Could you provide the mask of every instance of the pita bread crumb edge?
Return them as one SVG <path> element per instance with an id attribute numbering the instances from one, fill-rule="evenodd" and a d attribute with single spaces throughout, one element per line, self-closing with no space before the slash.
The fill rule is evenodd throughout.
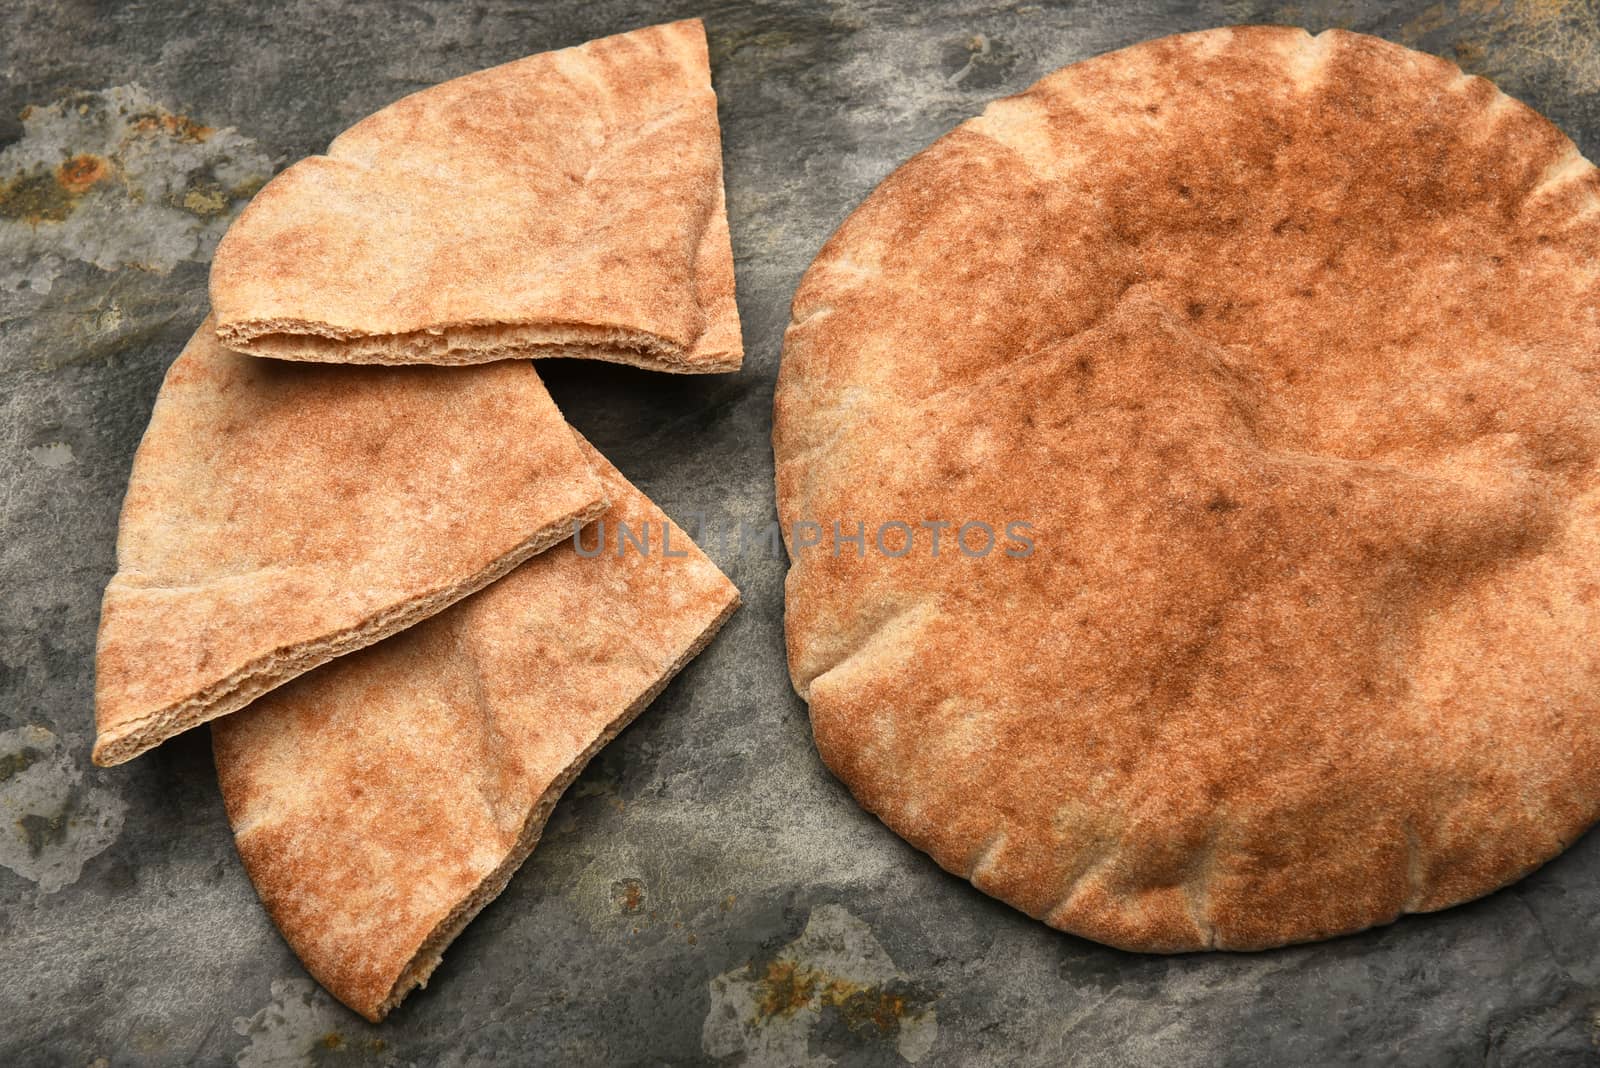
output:
<path id="1" fill-rule="evenodd" d="M 714 636 L 739 605 L 738 589 L 664 514 L 584 442 L 613 504 L 607 519 L 668 525 L 682 553 L 581 556 L 570 546 L 557 546 L 481 592 L 403 634 L 310 674 L 211 728 L 218 778 L 240 856 L 267 911 L 310 973 L 341 1002 L 376 1023 L 430 976 L 448 945 L 503 888 L 537 844 L 556 801 L 596 752 L 628 725 Z"/>
<path id="2" fill-rule="evenodd" d="M 134 461 L 118 530 L 118 568 L 106 588 L 97 640 L 95 764 L 125 763 L 180 732 L 232 712 L 305 671 L 407 628 L 493 581 L 603 512 L 609 502 L 530 363 L 465 370 L 438 368 L 317 368 L 237 355 L 217 345 L 208 319 L 169 370 Z M 497 420 L 498 431 L 485 435 L 478 425 Z"/>
<path id="3" fill-rule="evenodd" d="M 403 98 L 344 131 L 322 155 L 301 160 L 270 181 L 224 235 L 213 262 L 210 287 L 223 344 L 251 355 L 316 362 L 464 364 L 527 356 L 590 358 L 676 373 L 736 372 L 743 356 L 722 167 L 721 140 L 704 27 L 693 19 L 638 29 L 465 75 Z"/>

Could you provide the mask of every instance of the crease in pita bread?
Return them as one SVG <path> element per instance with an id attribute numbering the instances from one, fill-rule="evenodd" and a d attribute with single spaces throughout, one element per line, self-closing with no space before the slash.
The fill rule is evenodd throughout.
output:
<path id="1" fill-rule="evenodd" d="M 1549 121 L 1444 61 L 1358 34 L 1247 26 L 1165 38 L 1064 68 L 951 132 L 886 179 L 826 244 L 796 293 L 775 402 L 774 443 L 780 519 L 853 526 L 917 516 L 1033 525 L 1032 556 L 932 557 L 925 529 L 902 557 L 794 552 L 785 590 L 789 664 L 823 759 L 867 809 L 947 869 L 1048 924 L 1122 948 L 1155 952 L 1260 948 L 1324 938 L 1468 900 L 1518 879 L 1572 843 L 1600 816 L 1600 435 L 1593 398 L 1600 301 L 1600 174 Z"/>
<path id="2" fill-rule="evenodd" d="M 312 975 L 338 999 L 370 1020 L 379 1020 L 431 974 L 446 947 L 507 882 L 535 846 L 557 798 L 596 752 L 629 723 L 708 642 L 739 603 L 732 584 L 675 525 L 671 538 L 687 555 L 579 555 L 570 544 L 554 547 L 471 597 L 383 643 L 325 665 L 212 726 L 218 776 L 241 858 L 273 920 Z M 585 442 L 581 443 L 613 503 L 605 517 L 636 530 L 671 522 Z"/>
<path id="3" fill-rule="evenodd" d="M 692 19 L 639 30 L 524 59 L 447 82 L 398 101 L 348 129 L 321 155 L 296 163 L 270 182 L 235 222 L 217 249 L 210 281 L 219 337 L 229 348 L 256 355 L 317 362 L 463 364 L 530 356 L 598 359 L 681 373 L 737 371 L 742 353 L 721 167 L 720 135 L 702 25 Z"/>
<path id="4" fill-rule="evenodd" d="M 531 365 L 521 361 L 488 368 L 332 368 L 259 360 L 222 349 L 207 321 L 169 369 L 134 464 L 118 530 L 118 570 L 108 584 L 102 607 L 96 666 L 97 764 L 118 764 L 191 727 L 237 710 L 270 689 L 326 661 L 400 631 L 500 577 L 607 507 L 600 485 Z"/>

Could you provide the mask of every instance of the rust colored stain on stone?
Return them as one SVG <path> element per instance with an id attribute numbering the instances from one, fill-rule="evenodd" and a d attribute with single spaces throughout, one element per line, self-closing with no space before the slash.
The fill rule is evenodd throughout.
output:
<path id="1" fill-rule="evenodd" d="M 78 197 L 59 182 L 54 174 L 46 171 L 37 171 L 19 176 L 0 184 L 0 218 L 17 220 L 36 225 L 43 222 L 62 222 L 71 214 Z"/>
<path id="2" fill-rule="evenodd" d="M 104 158 L 91 154 L 80 154 L 67 159 L 56 169 L 56 180 L 63 188 L 72 193 L 80 194 L 98 182 L 108 177 L 110 173 L 110 166 Z"/>
<path id="3" fill-rule="evenodd" d="M 19 220 L 35 225 L 46 222 L 61 222 L 70 216 L 80 198 L 93 186 L 109 177 L 112 169 L 108 160 L 95 154 L 79 154 L 66 159 L 53 172 L 41 169 L 17 176 L 0 184 L 0 218 Z"/>
<path id="4" fill-rule="evenodd" d="M 180 140 L 195 143 L 205 142 L 215 131 L 212 127 L 200 124 L 184 115 L 163 112 L 141 115 L 134 119 L 130 125 L 134 130 L 144 133 L 163 132 Z"/>
<path id="5" fill-rule="evenodd" d="M 759 997 L 756 1008 L 758 1020 L 764 1020 L 775 1016 L 787 1017 L 809 1004 L 815 992 L 818 974 L 810 969 L 803 969 L 795 961 L 775 960 L 770 962 L 759 986 Z"/>
<path id="6" fill-rule="evenodd" d="M 645 886 L 640 880 L 633 878 L 618 881 L 613 887 L 613 892 L 618 905 L 622 912 L 630 914 L 636 914 L 640 912 L 645 900 Z"/>
<path id="7" fill-rule="evenodd" d="M 897 1033 L 903 1018 L 914 1008 L 906 995 L 876 984 L 864 984 L 830 974 L 826 971 L 806 967 L 796 961 L 779 959 L 770 962 L 758 985 L 756 1008 L 757 1022 L 788 1017 L 805 1007 L 836 1008 L 852 1033 L 871 1027 L 883 1036 Z"/>

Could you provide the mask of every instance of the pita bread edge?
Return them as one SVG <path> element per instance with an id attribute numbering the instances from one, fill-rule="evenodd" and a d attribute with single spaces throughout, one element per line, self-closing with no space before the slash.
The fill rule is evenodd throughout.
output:
<path id="1" fill-rule="evenodd" d="M 295 162 L 267 183 L 225 233 L 213 261 L 209 286 L 222 345 L 249 355 L 308 362 L 460 365 L 523 357 L 587 358 L 688 375 L 738 371 L 743 359 L 717 105 L 704 24 L 695 17 L 644 27 L 529 56 L 439 83 L 393 102 L 340 133 L 324 152 Z M 470 138 L 490 136 L 469 121 L 489 102 L 514 106 L 529 125 L 513 139 L 523 153 L 497 157 L 501 170 L 486 169 Z M 632 153 L 625 168 L 595 154 L 588 174 L 532 190 L 528 168 L 553 173 L 543 156 L 558 151 Z M 448 294 L 462 264 L 497 261 L 525 261 L 506 278 L 478 278 L 474 295 Z M 431 247 L 410 229 L 439 212 L 454 220 L 448 236 Z M 490 238 L 509 227 L 519 233 L 519 246 L 496 245 Z M 450 278 L 429 279 L 441 257 L 451 261 Z M 453 199 L 473 205 L 449 215 Z M 558 108 L 538 106 L 551 93 Z M 374 301 L 374 291 L 401 297 Z"/>
<path id="2" fill-rule="evenodd" d="M 583 526 L 606 512 L 610 502 L 603 497 L 543 527 L 482 570 L 459 583 L 396 606 L 359 626 L 316 641 L 282 649 L 248 664 L 187 699 L 124 722 L 97 735 L 91 760 L 99 766 L 114 766 L 131 760 L 170 738 L 209 721 L 241 709 L 266 692 L 333 659 L 369 645 L 409 627 L 495 581 L 525 561 L 569 536 L 575 524 Z"/>
<path id="3" fill-rule="evenodd" d="M 387 998 L 372 1011 L 356 1009 L 372 1022 L 379 1022 L 414 989 L 425 986 L 430 975 L 442 961 L 444 951 L 488 904 L 498 897 L 538 843 L 556 803 L 593 757 L 640 715 L 683 668 L 705 648 L 742 603 L 735 588 L 730 599 L 683 654 L 663 674 L 661 678 L 617 717 L 544 792 L 529 818 L 515 847 L 497 869 L 484 879 L 475 892 L 439 924 L 418 949 L 396 981 Z"/>

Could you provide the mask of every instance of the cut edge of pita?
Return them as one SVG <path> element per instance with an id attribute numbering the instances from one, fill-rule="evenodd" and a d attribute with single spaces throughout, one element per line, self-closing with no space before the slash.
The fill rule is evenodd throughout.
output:
<path id="1" fill-rule="evenodd" d="M 395 605 L 359 625 L 313 641 L 289 646 L 247 663 L 219 681 L 182 700 L 98 734 L 92 753 L 92 761 L 101 767 L 125 763 L 185 731 L 241 709 L 265 693 L 333 659 L 375 643 L 433 615 L 505 575 L 520 564 L 570 535 L 573 529 L 601 516 L 610 505 L 604 497 L 549 523 L 483 569 L 460 582 Z"/>
<path id="2" fill-rule="evenodd" d="M 687 349 L 669 339 L 647 331 L 582 323 L 520 322 L 464 323 L 398 333 L 373 333 L 338 328 L 322 322 L 283 318 L 267 320 L 242 319 L 217 326 L 218 340 L 228 348 L 248 355 L 297 361 L 395 365 L 423 363 L 438 365 L 467 365 L 514 358 L 581 358 L 687 374 L 732 372 L 742 367 L 742 350 L 739 345 L 701 346 L 713 331 L 702 334 L 694 348 Z"/>
<path id="3" fill-rule="evenodd" d="M 385 999 L 372 1011 L 358 1009 L 367 1019 L 378 1023 L 414 989 L 424 986 L 442 960 L 444 951 L 488 904 L 498 897 L 538 843 L 556 803 L 593 757 L 641 714 L 682 669 L 704 649 L 741 604 L 741 597 L 730 582 L 731 596 L 720 611 L 652 686 L 643 692 L 584 749 L 544 791 L 530 813 L 515 844 L 501 863 L 433 929 L 404 967 Z"/>

